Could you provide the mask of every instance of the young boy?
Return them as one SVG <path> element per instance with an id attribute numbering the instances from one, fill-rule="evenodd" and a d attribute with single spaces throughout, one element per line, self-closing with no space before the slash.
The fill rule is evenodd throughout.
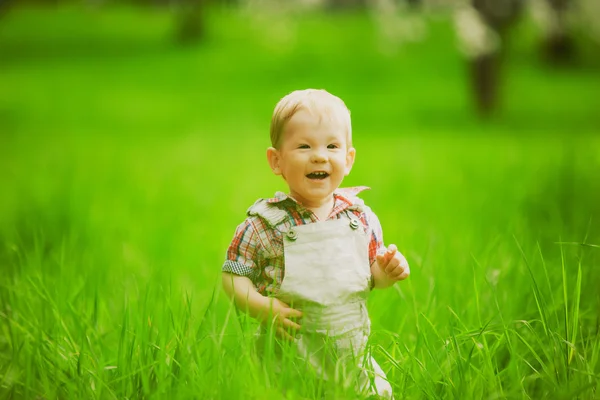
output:
<path id="1" fill-rule="evenodd" d="M 391 388 L 382 370 L 368 353 L 366 345 L 370 329 L 370 322 L 366 307 L 366 298 L 372 288 L 386 288 L 410 275 L 408 263 L 394 245 L 384 248 L 381 227 L 377 217 L 356 195 L 367 187 L 339 188 L 343 178 L 349 174 L 355 159 L 356 151 L 352 146 L 350 113 L 341 99 L 323 90 L 308 89 L 293 92 L 281 99 L 274 111 L 270 131 L 272 147 L 267 148 L 267 159 L 273 172 L 283 177 L 289 188 L 288 194 L 279 192 L 272 198 L 258 200 L 248 211 L 248 217 L 237 229 L 222 269 L 224 290 L 235 300 L 236 306 L 268 327 L 274 329 L 279 337 L 288 340 L 305 362 L 322 380 L 339 382 L 350 379 L 354 389 L 364 394 L 391 398 Z"/>

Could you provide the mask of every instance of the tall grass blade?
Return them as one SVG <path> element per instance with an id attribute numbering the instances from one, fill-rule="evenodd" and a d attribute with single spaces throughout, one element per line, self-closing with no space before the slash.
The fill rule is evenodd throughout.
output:
<path id="1" fill-rule="evenodd" d="M 529 273 L 532 282 L 535 301 L 543 326 L 546 337 L 549 334 L 548 329 L 547 319 L 545 309 L 545 304 L 543 304 L 543 299 L 533 272 L 526 256 L 517 238 L 513 234 L 513 237 L 523 259 Z"/>

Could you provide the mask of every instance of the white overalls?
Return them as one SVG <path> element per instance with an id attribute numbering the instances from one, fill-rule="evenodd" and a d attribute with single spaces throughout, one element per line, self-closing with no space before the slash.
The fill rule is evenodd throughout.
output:
<path id="1" fill-rule="evenodd" d="M 362 394 L 377 395 L 388 399 L 392 399 L 392 390 L 382 370 L 367 350 L 367 342 L 370 331 L 370 324 L 366 304 L 366 300 L 370 291 L 369 283 L 371 275 L 368 254 L 369 237 L 363 224 L 350 213 L 341 218 L 292 227 L 283 233 L 285 269 L 282 283 L 277 297 L 294 308 L 303 312 L 300 335 L 295 342 L 297 354 L 320 378 L 344 387 L 352 387 Z M 264 218 L 276 229 L 286 212 L 264 204 L 257 204 L 250 210 Z"/>

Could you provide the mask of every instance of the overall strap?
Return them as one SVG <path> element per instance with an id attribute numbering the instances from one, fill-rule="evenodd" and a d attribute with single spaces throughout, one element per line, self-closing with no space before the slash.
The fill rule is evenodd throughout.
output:
<path id="1" fill-rule="evenodd" d="M 363 213 L 365 211 L 365 207 L 366 207 L 364 202 L 361 198 L 357 197 L 354 197 L 351 199 L 352 203 L 346 210 L 351 211 L 355 211 L 359 213 Z"/>
<path id="2" fill-rule="evenodd" d="M 357 221 L 366 231 L 367 227 L 361 220 L 360 215 L 365 212 L 365 204 L 363 200 L 357 197 L 356 197 L 352 199 L 354 203 L 344 210 L 344 213 L 350 221 Z M 354 214 L 358 213 L 359 215 Z"/>
<path id="3" fill-rule="evenodd" d="M 247 211 L 247 216 L 258 216 L 265 220 L 269 225 L 269 226 L 273 228 L 285 221 L 289 217 L 288 213 L 284 210 L 280 209 L 276 204 L 270 203 L 264 199 L 258 199 Z"/>

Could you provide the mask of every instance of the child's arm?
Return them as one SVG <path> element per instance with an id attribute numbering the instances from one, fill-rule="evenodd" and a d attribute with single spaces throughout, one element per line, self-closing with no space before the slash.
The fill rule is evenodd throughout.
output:
<path id="1" fill-rule="evenodd" d="M 252 282 L 248 277 L 237 275 L 227 272 L 222 272 L 222 283 L 225 291 L 234 302 L 238 308 L 257 320 L 263 324 L 271 325 L 276 329 L 276 333 L 282 338 L 292 340 L 296 331 L 300 329 L 300 325 L 293 321 L 292 318 L 298 318 L 302 316 L 301 312 L 290 307 L 278 299 L 264 296 L 259 293 Z"/>
<path id="2" fill-rule="evenodd" d="M 392 286 L 397 281 L 406 279 L 410 274 L 410 268 L 404 256 L 399 252 L 397 250 L 396 246 L 392 244 L 388 248 L 384 254 L 377 255 L 376 260 L 371 266 L 371 271 L 374 281 L 374 288 L 386 288 Z"/>
<path id="3" fill-rule="evenodd" d="M 367 224 L 371 231 L 371 236 L 369 244 L 369 260 L 371 264 L 370 268 L 372 277 L 372 289 L 376 288 L 381 289 L 390 287 L 397 281 L 406 279 L 410 274 L 410 268 L 405 258 L 397 249 L 395 245 L 390 245 L 386 250 L 384 246 L 382 226 L 376 214 L 368 207 L 363 204 L 364 214 Z M 386 251 L 382 252 L 383 248 Z"/>

